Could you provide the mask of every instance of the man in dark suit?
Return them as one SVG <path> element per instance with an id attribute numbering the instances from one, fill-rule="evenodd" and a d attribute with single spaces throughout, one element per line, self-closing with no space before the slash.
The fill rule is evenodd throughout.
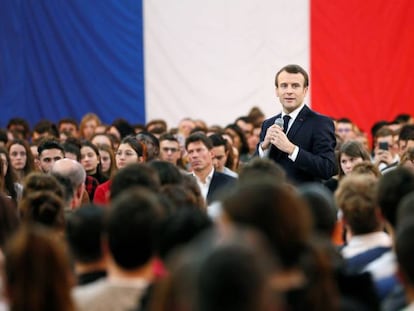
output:
<path id="1" fill-rule="evenodd" d="M 275 79 L 276 93 L 283 108 L 281 113 L 268 119 L 263 122 L 257 152 L 262 158 L 268 156 L 284 168 L 290 181 L 296 184 L 323 180 L 335 175 L 337 170 L 334 151 L 336 143 L 333 121 L 329 118 L 313 111 L 303 103 L 308 90 L 309 80 L 307 72 L 298 65 L 287 65 L 278 72 Z"/>
<path id="2" fill-rule="evenodd" d="M 208 204 L 213 202 L 224 188 L 233 186 L 235 184 L 236 178 L 226 175 L 215 170 L 213 164 L 214 154 L 212 151 L 213 145 L 211 140 L 205 135 L 201 133 L 194 133 L 187 138 L 185 144 L 188 156 L 188 159 L 191 166 L 192 174 L 194 175 L 199 186 L 202 194 Z"/>

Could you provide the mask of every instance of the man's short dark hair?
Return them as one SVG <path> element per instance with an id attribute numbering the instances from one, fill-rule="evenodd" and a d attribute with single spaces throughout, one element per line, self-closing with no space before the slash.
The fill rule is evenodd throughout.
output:
<path id="1" fill-rule="evenodd" d="M 41 141 L 38 146 L 38 151 L 39 157 L 44 150 L 57 149 L 61 150 L 63 155 L 65 154 L 63 146 L 60 143 L 60 142 L 54 139 L 49 137 Z"/>
<path id="2" fill-rule="evenodd" d="M 165 133 L 160 136 L 159 140 L 160 144 L 161 142 L 166 140 L 169 141 L 174 141 L 178 143 L 180 142 L 178 140 L 173 134 L 169 133 Z"/>
<path id="3" fill-rule="evenodd" d="M 384 217 L 392 226 L 394 229 L 396 226 L 396 220 L 398 208 L 401 199 L 407 194 L 414 191 L 414 175 L 409 169 L 402 167 L 398 167 L 382 176 L 378 184 L 377 195 L 378 205 L 380 206 L 382 213 Z"/>
<path id="4" fill-rule="evenodd" d="M 61 125 L 66 123 L 71 124 L 75 126 L 77 130 L 79 129 L 79 125 L 77 121 L 75 119 L 71 118 L 63 118 L 59 120 L 58 124 L 58 128 L 59 130 Z"/>
<path id="5" fill-rule="evenodd" d="M 212 141 L 213 147 L 223 146 L 225 147 L 225 151 L 227 151 L 227 141 L 222 135 L 218 134 L 212 134 L 207 137 Z"/>
<path id="6" fill-rule="evenodd" d="M 72 256 L 81 263 L 89 263 L 100 260 L 102 257 L 101 236 L 104 229 L 104 208 L 91 204 L 90 205 L 86 205 L 76 210 L 68 217 L 66 225 L 66 235 Z"/>
<path id="7" fill-rule="evenodd" d="M 203 143 L 207 148 L 209 150 L 213 149 L 213 145 L 210 139 L 203 133 L 197 132 L 198 133 L 194 133 L 187 137 L 185 144 L 186 150 L 188 147 L 188 146 L 190 143 L 199 142 Z"/>
<path id="8" fill-rule="evenodd" d="M 414 124 L 407 124 L 402 127 L 399 133 L 399 137 L 398 139 L 399 141 L 403 141 L 414 140 Z"/>
<path id="9" fill-rule="evenodd" d="M 156 252 L 158 232 L 160 223 L 163 217 L 163 210 L 155 193 L 147 189 L 140 187 L 134 187 L 119 195 L 112 203 L 107 222 L 106 230 L 110 252 L 117 265 L 127 270 L 136 269 L 146 264 Z"/>
<path id="10" fill-rule="evenodd" d="M 110 192 L 111 201 L 126 190 L 132 187 L 137 186 L 145 187 L 154 191 L 158 190 L 160 186 L 160 182 L 159 177 L 156 171 L 149 164 L 143 163 L 134 163 L 126 166 L 119 170 L 115 175 L 112 181 Z"/>
<path id="11" fill-rule="evenodd" d="M 304 87 L 308 87 L 309 85 L 309 78 L 308 73 L 300 66 L 295 64 L 291 64 L 284 67 L 278 71 L 275 77 L 275 84 L 277 88 L 278 86 L 278 79 L 279 75 L 283 72 L 285 72 L 293 74 L 297 74 L 298 73 L 303 75 L 304 79 Z"/>

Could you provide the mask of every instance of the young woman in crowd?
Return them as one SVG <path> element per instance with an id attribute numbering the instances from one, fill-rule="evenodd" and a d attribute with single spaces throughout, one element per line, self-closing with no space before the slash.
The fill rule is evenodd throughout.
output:
<path id="1" fill-rule="evenodd" d="M 101 124 L 101 120 L 100 119 L 96 114 L 92 113 L 88 113 L 83 116 L 83 117 L 80 123 L 79 130 L 79 135 L 81 139 L 85 139 L 90 140 L 90 139 L 94 133 L 96 128 Z"/>
<path id="2" fill-rule="evenodd" d="M 98 145 L 98 147 L 101 163 L 101 171 L 104 176 L 108 179 L 114 174 L 116 170 L 115 155 L 113 150 L 110 145 L 102 144 L 103 145 Z"/>
<path id="3" fill-rule="evenodd" d="M 3 190 L 4 194 L 9 197 L 17 204 L 17 202 L 20 198 L 22 194 L 22 188 L 21 184 L 17 183 L 17 178 L 15 174 L 14 169 L 10 164 L 10 160 L 8 152 L 4 147 L 0 147 L 0 158 L 2 161 Z"/>
<path id="4" fill-rule="evenodd" d="M 341 145 L 337 153 L 338 175 L 330 179 L 325 182 L 325 186 L 333 192 L 336 190 L 341 179 L 346 175 L 350 173 L 355 165 L 364 161 L 370 161 L 370 156 L 368 152 L 362 145 L 362 144 L 356 141 L 347 141 Z"/>
<path id="5" fill-rule="evenodd" d="M 122 168 L 131 163 L 136 163 L 145 162 L 145 149 L 144 145 L 137 140 L 134 136 L 126 136 L 121 142 L 115 154 L 115 159 L 116 167 L 118 170 Z M 107 204 L 109 200 L 109 195 L 111 180 L 109 180 L 97 187 L 93 200 L 94 203 L 99 204 Z"/>
<path id="6" fill-rule="evenodd" d="M 80 148 L 81 156 L 81 161 L 80 161 L 84 168 L 87 174 L 92 177 L 96 178 L 99 183 L 100 184 L 105 182 L 109 179 L 101 172 L 101 163 L 99 151 L 97 146 L 89 141 L 85 140 L 81 142 L 81 150 Z"/>
<path id="7" fill-rule="evenodd" d="M 26 140 L 16 139 L 9 142 L 7 146 L 10 159 L 10 164 L 14 169 L 16 173 L 18 183 L 22 183 L 23 179 L 31 172 L 35 170 L 34 158 L 29 145 Z"/>

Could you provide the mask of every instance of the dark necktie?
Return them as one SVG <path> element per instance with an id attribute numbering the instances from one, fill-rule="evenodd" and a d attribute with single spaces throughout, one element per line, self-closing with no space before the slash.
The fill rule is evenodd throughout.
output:
<path id="1" fill-rule="evenodd" d="M 289 115 L 285 115 L 283 118 L 284 121 L 283 130 L 284 133 L 287 133 L 289 122 L 291 118 Z"/>

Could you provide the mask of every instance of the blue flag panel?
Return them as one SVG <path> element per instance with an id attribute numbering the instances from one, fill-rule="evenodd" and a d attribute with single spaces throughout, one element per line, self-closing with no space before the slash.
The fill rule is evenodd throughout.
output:
<path id="1" fill-rule="evenodd" d="M 11 117 L 22 117 L 27 119 L 32 126 L 41 119 L 48 119 L 55 122 L 64 117 L 72 117 L 79 121 L 85 113 L 92 112 L 97 113 L 104 123 L 111 123 L 115 118 L 122 117 L 133 123 L 145 123 L 145 111 L 142 0 L 41 0 L 0 0 L 0 127 L 5 127 Z"/>

